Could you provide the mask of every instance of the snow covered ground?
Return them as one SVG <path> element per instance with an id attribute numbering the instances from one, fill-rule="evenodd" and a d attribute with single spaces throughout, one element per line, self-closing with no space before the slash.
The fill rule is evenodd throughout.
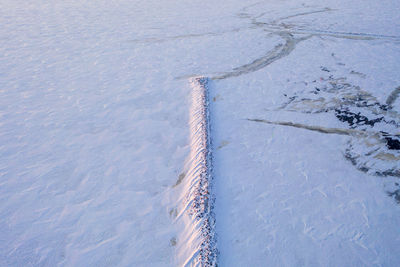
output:
<path id="1" fill-rule="evenodd" d="M 303 5 L 297 1 L 285 1 L 271 8 L 269 3 L 260 3 L 242 10 L 240 16 L 262 31 L 268 47 L 273 43 L 275 47 L 266 49 L 263 55 L 249 60 L 250 64 L 240 66 L 219 76 L 214 84 L 213 133 L 215 146 L 216 216 L 221 266 L 398 266 L 400 262 L 400 209 L 394 198 L 399 201 L 400 152 L 399 105 L 400 34 L 398 20 L 400 6 L 393 1 L 370 6 L 366 3 L 329 1 Z M 391 98 L 395 94 L 397 100 L 392 104 Z"/>
<path id="2" fill-rule="evenodd" d="M 188 217 L 188 193 L 193 187 L 193 150 L 192 77 L 207 76 L 210 104 L 211 139 L 218 260 L 220 266 L 400 266 L 400 75 L 400 5 L 396 0 L 368 1 L 323 0 L 285 1 L 229 0 L 216 3 L 210 0 L 142 1 L 82 1 L 2 0 L 0 7 L 0 266 L 169 266 L 202 264 L 197 255 L 204 238 L 199 232 L 199 225 Z"/>

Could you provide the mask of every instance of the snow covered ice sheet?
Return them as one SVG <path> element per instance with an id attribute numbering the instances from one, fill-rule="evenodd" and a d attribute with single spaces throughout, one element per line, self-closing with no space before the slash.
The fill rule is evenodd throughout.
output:
<path id="1" fill-rule="evenodd" d="M 274 43 L 273 48 L 266 49 L 264 55 L 215 77 L 212 111 L 213 139 L 215 146 L 216 215 L 220 264 L 226 266 L 397 266 L 400 262 L 400 208 L 399 203 L 400 152 L 399 109 L 391 100 L 397 98 L 399 87 L 400 49 L 399 28 L 397 24 L 399 4 L 393 1 L 371 5 L 373 1 L 362 2 L 322 1 L 301 3 L 297 1 L 277 1 L 274 5 L 269 2 L 259 3 L 242 10 L 239 16 L 264 32 L 265 43 Z"/>
<path id="2" fill-rule="evenodd" d="M 190 164 L 190 123 L 191 87 L 187 79 L 177 79 L 177 77 L 198 72 L 216 71 L 243 62 L 225 62 L 231 56 L 230 49 L 243 50 L 258 38 L 250 32 L 240 33 L 240 21 L 228 19 L 238 7 L 235 0 L 218 8 L 210 1 L 176 1 L 172 3 L 161 1 L 17 1 L 0 2 L 0 117 L 0 199 L 0 266 L 174 266 L 186 262 L 186 255 L 179 257 L 184 243 L 179 240 L 183 228 L 196 231 L 181 218 L 186 177 Z M 248 53 L 256 57 L 257 51 Z M 237 42 L 245 36 L 245 42 Z"/>
<path id="3" fill-rule="evenodd" d="M 400 169 L 399 135 L 400 113 L 400 4 L 393 0 L 374 1 L 292 0 L 282 1 L 232 0 L 217 2 L 208 0 L 144 1 L 81 1 L 2 0 L 0 8 L 0 266 L 155 266 L 200 265 L 206 262 L 198 253 L 204 251 L 203 220 L 194 220 L 189 215 L 192 192 L 198 192 L 194 173 L 193 120 L 193 77 L 207 76 L 209 94 L 214 186 L 218 261 L 220 266 L 400 266 L 400 260 Z"/>

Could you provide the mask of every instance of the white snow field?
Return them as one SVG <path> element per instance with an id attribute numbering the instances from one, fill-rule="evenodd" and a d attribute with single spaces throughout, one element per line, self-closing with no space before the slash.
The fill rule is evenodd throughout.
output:
<path id="1" fill-rule="evenodd" d="M 254 0 L 175 0 L 171 1 L 149 0 L 53 0 L 0 0 L 0 266 L 213 266 L 217 260 L 219 266 L 400 266 L 400 2 L 395 0 L 321 0 L 258 1 Z"/>

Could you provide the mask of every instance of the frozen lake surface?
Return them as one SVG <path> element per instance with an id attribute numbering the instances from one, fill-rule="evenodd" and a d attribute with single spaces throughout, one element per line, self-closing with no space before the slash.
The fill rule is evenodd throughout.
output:
<path id="1" fill-rule="evenodd" d="M 374 1 L 314 0 L 259 1 L 255 0 L 201 1 L 111 1 L 99 0 L 41 1 L 2 0 L 0 7 L 0 266 L 152 266 L 211 265 L 216 257 L 219 266 L 400 266 L 400 2 L 393 0 Z"/>

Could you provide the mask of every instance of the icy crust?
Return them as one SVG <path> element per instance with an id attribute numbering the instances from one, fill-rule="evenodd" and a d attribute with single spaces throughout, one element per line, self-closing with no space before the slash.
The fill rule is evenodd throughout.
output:
<path id="1" fill-rule="evenodd" d="M 374 175 L 385 176 L 395 176 L 400 177 L 400 168 L 399 164 L 400 156 L 400 113 L 393 107 L 398 97 L 399 87 L 394 89 L 387 99 L 385 103 L 381 103 L 375 96 L 356 85 L 351 84 L 346 78 L 342 77 L 337 78 L 330 74 L 328 78 L 322 78 L 307 83 L 307 89 L 287 97 L 288 101 L 282 105 L 279 109 L 289 111 L 314 114 L 317 113 L 331 113 L 348 128 L 346 133 L 352 137 L 348 143 L 345 153 L 345 157 L 360 170 Z M 327 72 L 332 72 L 323 66 L 322 71 Z"/>
<path id="2" fill-rule="evenodd" d="M 190 80 L 192 91 L 192 102 L 190 123 L 191 137 L 191 142 L 190 165 L 184 185 L 183 194 L 183 211 L 180 217 L 185 223 L 185 228 L 181 235 L 181 244 L 178 250 L 182 258 L 184 266 L 216 266 L 217 258 L 217 252 L 215 232 L 215 217 L 213 212 L 214 206 L 214 197 L 212 191 L 212 162 L 208 100 L 207 93 L 208 89 L 209 79 L 204 77 L 197 77 Z"/>

